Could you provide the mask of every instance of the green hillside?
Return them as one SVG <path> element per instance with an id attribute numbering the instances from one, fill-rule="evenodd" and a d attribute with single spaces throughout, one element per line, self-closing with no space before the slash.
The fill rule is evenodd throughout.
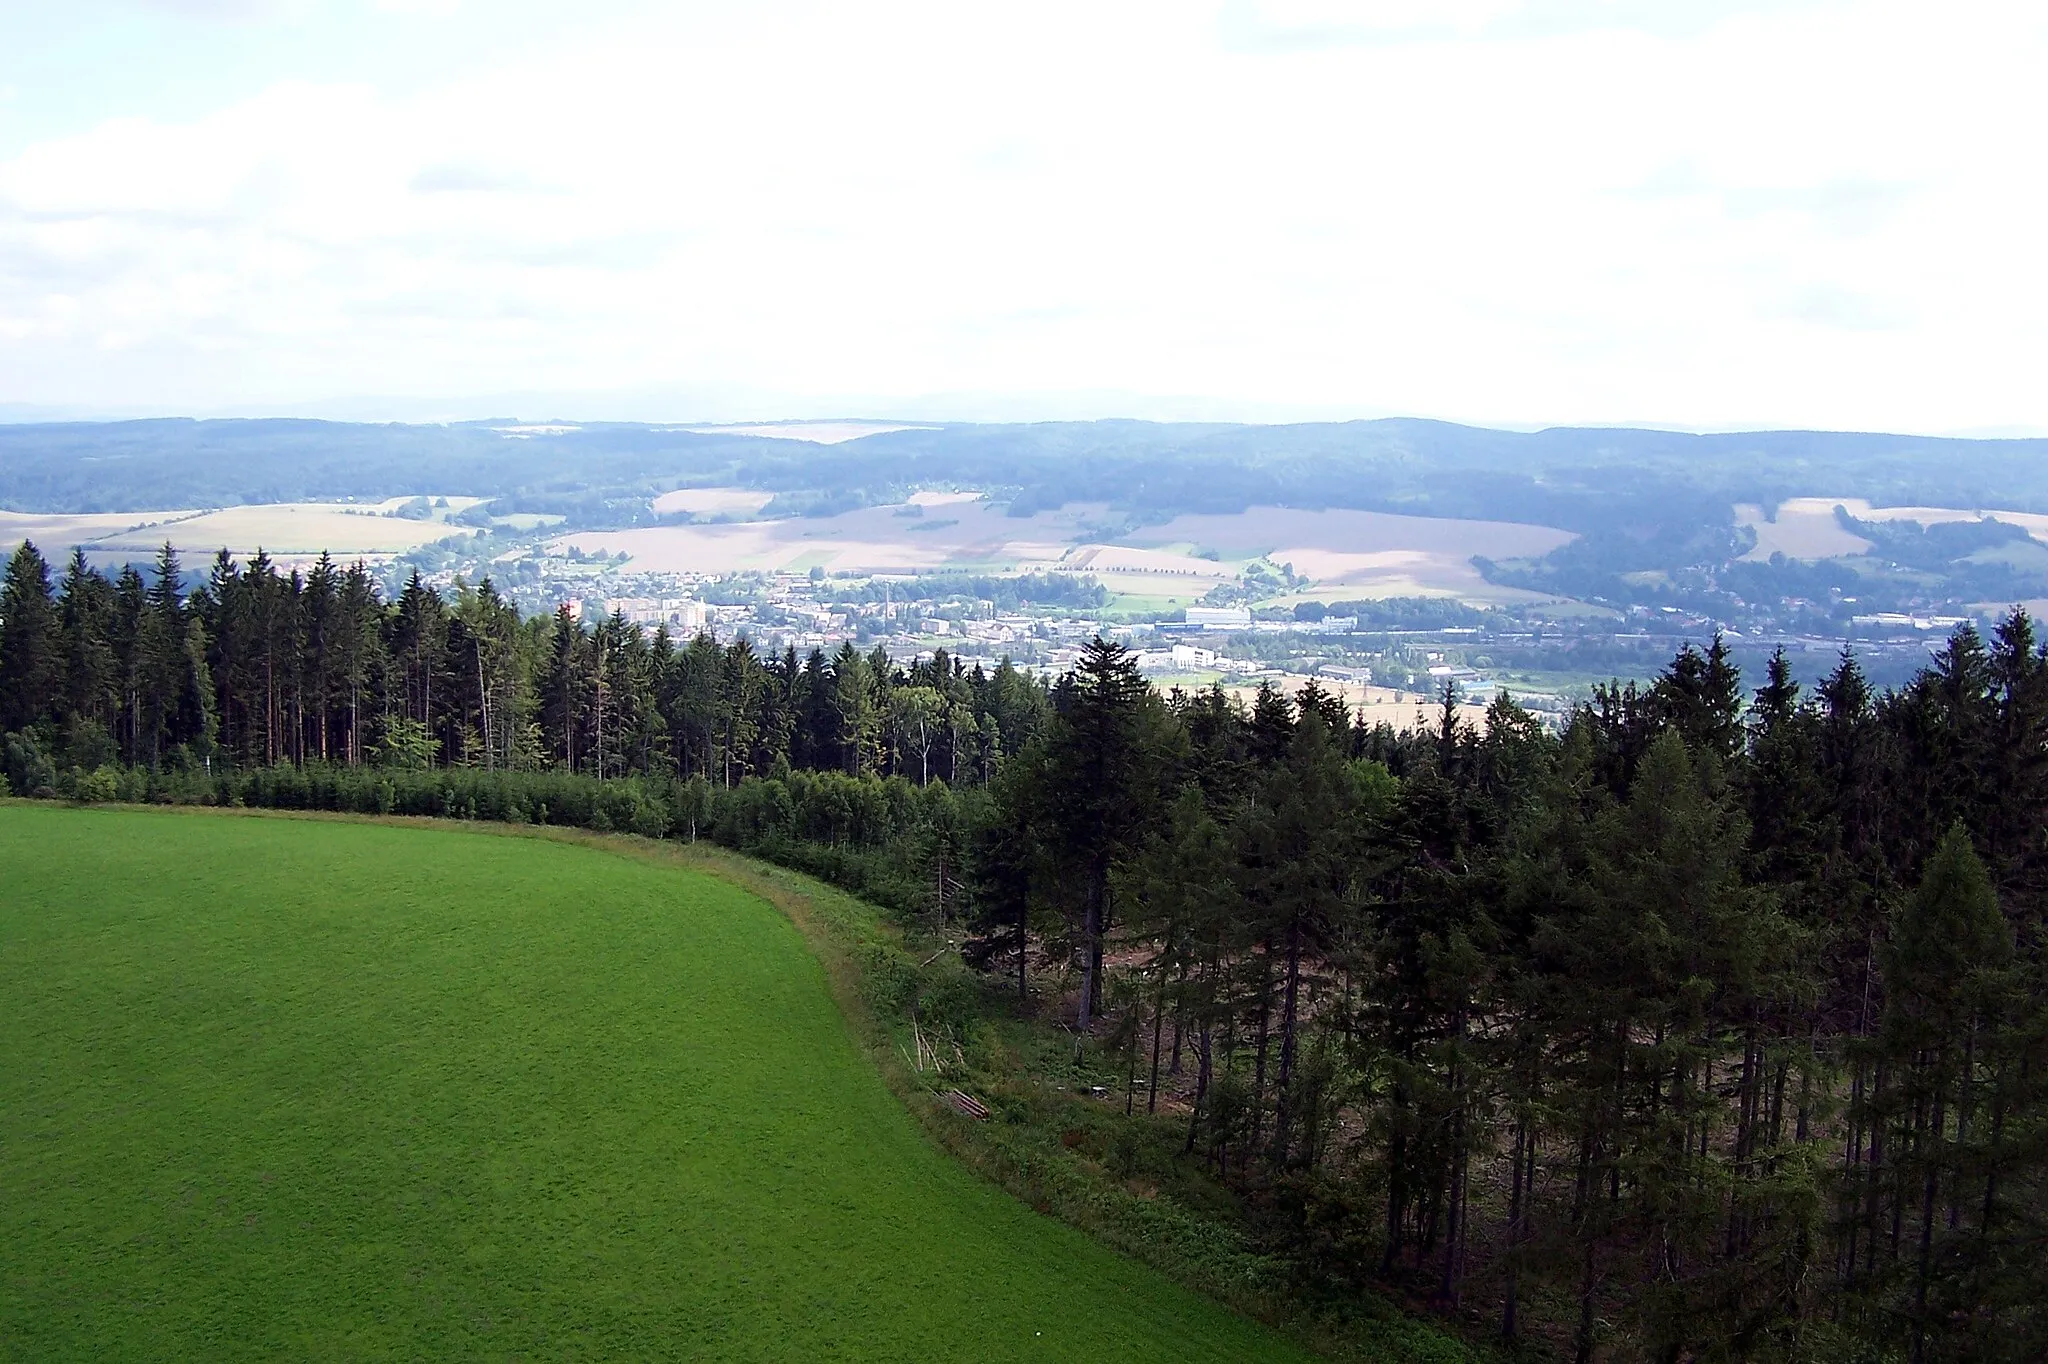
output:
<path id="1" fill-rule="evenodd" d="M 564 844 L 420 828 L 22 806 L 0 805 L 0 1357 L 49 1359 L 317 1357 L 1047 1359 L 1192 1360 L 1296 1357 L 1281 1339 L 1019 1205 L 933 1150 L 851 1042 L 800 935 L 767 904 L 719 880 Z"/>

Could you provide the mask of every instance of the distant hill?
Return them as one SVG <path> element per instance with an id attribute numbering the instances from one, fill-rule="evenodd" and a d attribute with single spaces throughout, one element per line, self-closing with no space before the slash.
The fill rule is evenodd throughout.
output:
<path id="1" fill-rule="evenodd" d="M 1517 433 L 1418 419 L 1265 425 L 1114 420 L 1017 424 L 943 423 L 821 443 L 749 432 L 624 423 L 525 422 L 509 419 L 442 425 L 368 424 L 289 419 L 139 421 L 0 425 L 0 509 L 49 513 L 108 512 L 428 494 L 488 498 L 488 515 L 545 514 L 586 530 L 657 523 L 654 498 L 680 486 L 737 486 L 769 493 L 768 516 L 821 516 L 902 500 L 917 487 L 975 488 L 1018 517 L 1074 503 L 1106 503 L 1104 534 L 1158 524 L 1187 513 L 1235 513 L 1254 506 L 1354 509 L 1544 525 L 1576 533 L 1572 543 L 1538 560 L 1473 561 L 1497 584 L 1608 602 L 1651 600 L 1710 608 L 1725 595 L 1754 601 L 1842 592 L 1907 603 L 1928 595 L 1916 580 L 1879 583 L 1867 572 L 1741 562 L 1758 542 L 1734 505 L 1759 504 L 1766 519 L 1788 498 L 1859 499 L 1872 505 L 2048 511 L 2048 439 L 1973 440 L 1866 433 L 1790 431 L 1699 435 L 1642 429 L 1564 428 Z M 2020 600 L 2048 593 L 2048 580 L 2024 563 L 1950 564 L 1942 599 Z"/>
<path id="2" fill-rule="evenodd" d="M 913 484 L 952 482 L 996 490 L 1023 511 L 1071 500 L 1104 501 L 1143 520 L 1264 503 L 1361 508 L 1534 521 L 1581 531 L 1611 522 L 1618 509 L 1742 501 L 1771 505 L 1792 495 L 1860 497 L 1877 504 L 1990 505 L 2048 511 L 2048 439 L 1967 439 L 1804 431 L 1699 435 L 1640 429 L 1562 428 L 1523 433 L 1401 418 L 1275 426 L 1125 421 L 936 425 L 827 444 L 621 422 L 509 432 L 515 421 L 442 425 L 365 424 L 292 419 L 153 420 L 0 425 L 0 507 L 17 511 L 92 512 L 428 493 L 582 502 L 639 499 L 684 483 L 724 482 L 779 491 L 807 491 L 836 508 L 891 499 Z"/>

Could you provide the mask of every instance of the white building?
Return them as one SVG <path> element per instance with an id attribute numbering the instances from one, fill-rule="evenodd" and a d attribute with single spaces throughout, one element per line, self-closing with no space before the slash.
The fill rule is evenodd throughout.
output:
<path id="1" fill-rule="evenodd" d="M 704 603 L 691 598 L 639 598 L 609 598 L 604 602 L 605 614 L 619 616 L 628 622 L 649 627 L 668 626 L 672 635 L 688 638 L 693 637 L 705 628 L 707 617 Z"/>
<path id="2" fill-rule="evenodd" d="M 1215 651 L 1183 644 L 1176 644 L 1164 649 L 1139 651 L 1133 657 L 1140 671 L 1150 673 L 1179 673 L 1216 668 L 1221 661 Z"/>

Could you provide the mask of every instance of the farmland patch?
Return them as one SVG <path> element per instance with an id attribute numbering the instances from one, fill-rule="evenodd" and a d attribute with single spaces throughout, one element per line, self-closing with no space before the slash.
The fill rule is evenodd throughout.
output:
<path id="1" fill-rule="evenodd" d="M 1872 550 L 1871 542 L 1842 526 L 1834 511 L 1839 506 L 1856 520 L 1867 522 L 1912 522 L 1930 526 L 1991 518 L 2023 528 L 2033 539 L 2048 545 L 2048 514 L 1992 508 L 1976 509 L 1924 506 L 1873 507 L 1866 499 L 1853 498 L 1802 497 L 1780 503 L 1774 520 L 1765 519 L 1761 506 L 1740 503 L 1734 508 L 1737 522 L 1755 532 L 1758 542 L 1742 557 L 1751 561 L 1767 561 L 1773 553 L 1782 553 L 1789 559 L 1811 560 L 1856 557 Z"/>
<path id="2" fill-rule="evenodd" d="M 834 572 L 882 573 L 970 567 L 1002 572 L 1071 571 L 1095 575 L 1114 591 L 1157 597 L 1193 597 L 1237 577 L 1245 563 L 1260 556 L 1292 564 L 1322 598 L 1441 595 L 1486 602 L 1538 599 L 1538 594 L 1488 584 L 1471 561 L 1476 554 L 1504 558 L 1537 557 L 1571 540 L 1570 533 L 1547 527 L 1351 511 L 1308 511 L 1263 507 L 1232 515 L 1190 515 L 1159 525 L 1104 535 L 1106 507 L 1078 504 L 1016 518 L 972 494 L 920 494 L 910 506 L 944 508 L 942 522 L 902 516 L 903 507 L 870 507 L 829 517 L 572 533 L 551 548 L 628 555 L 638 570 L 695 572 L 788 571 L 816 564 Z"/>
<path id="3" fill-rule="evenodd" d="M 422 502 L 420 497 L 400 497 L 373 502 L 252 504 L 212 510 L 78 515 L 44 515 L 0 512 L 0 547 L 9 547 L 32 538 L 46 557 L 58 558 L 77 545 L 99 559 L 147 557 L 169 540 L 190 555 L 224 548 L 243 556 L 262 549 L 275 558 L 299 560 L 327 551 L 339 558 L 398 554 L 448 537 L 474 535 L 474 528 L 449 524 L 446 518 L 482 501 L 473 497 L 444 497 L 421 518 L 398 515 L 400 510 Z"/>

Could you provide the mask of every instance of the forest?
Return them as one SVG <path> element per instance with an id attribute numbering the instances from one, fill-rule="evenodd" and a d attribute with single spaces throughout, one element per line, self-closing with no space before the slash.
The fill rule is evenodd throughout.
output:
<path id="1" fill-rule="evenodd" d="M 192 591 L 174 552 L 109 580 L 78 556 L 57 570 L 24 544 L 0 587 L 0 717 L 7 782 L 15 795 L 317 807 L 568 824 L 722 842 L 833 879 L 919 923 L 955 928 L 992 1004 L 1036 1015 L 1120 1068 L 1125 1111 L 1172 1115 L 1179 1147 L 1314 1296 L 1385 1292 L 1495 1339 L 1572 1359 L 2026 1360 L 2048 1357 L 2048 941 L 2048 647 L 2017 608 L 1986 637 L 1962 627 L 1902 686 L 1876 690 L 1849 653 L 1809 692 L 1780 659 L 1746 683 L 1723 645 L 1680 651 L 1649 685 L 1608 686 L 1553 731 L 1501 696 L 1475 730 L 1447 702 L 1434 728 L 1396 734 L 1313 686 L 1240 704 L 1219 691 L 1159 694 L 1117 645 L 1097 639 L 1059 680 L 858 652 L 759 658 L 745 640 L 675 639 L 615 621 L 520 617 L 484 582 L 439 593 L 416 578 L 386 602 L 360 564 L 290 572 L 221 554 Z"/>

